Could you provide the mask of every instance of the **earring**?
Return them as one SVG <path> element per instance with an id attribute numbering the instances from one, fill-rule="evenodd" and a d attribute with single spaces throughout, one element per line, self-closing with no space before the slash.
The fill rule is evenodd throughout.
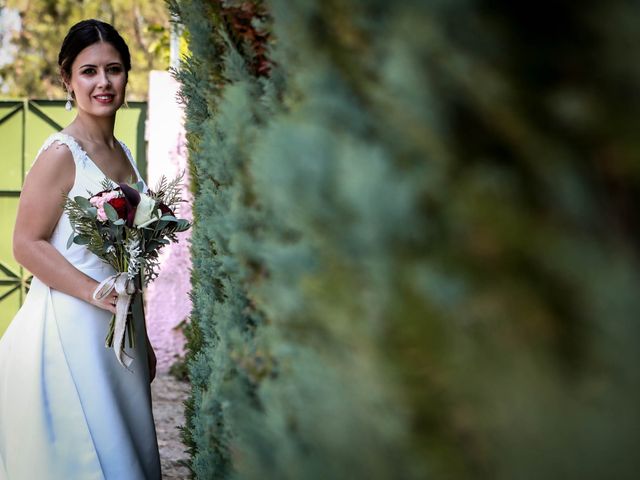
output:
<path id="1" fill-rule="evenodd" d="M 67 101 L 65 105 L 65 110 L 67 111 L 71 111 L 72 109 L 72 99 L 71 94 L 68 90 L 67 92 Z"/>
<path id="2" fill-rule="evenodd" d="M 129 108 L 128 104 L 126 99 L 125 98 L 124 103 L 125 108 Z"/>

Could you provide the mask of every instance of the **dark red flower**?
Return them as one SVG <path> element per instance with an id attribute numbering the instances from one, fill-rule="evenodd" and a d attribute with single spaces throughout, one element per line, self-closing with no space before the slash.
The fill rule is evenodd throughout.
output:
<path id="1" fill-rule="evenodd" d="M 139 192 L 130 186 L 124 183 L 120 183 L 119 186 L 124 196 L 127 206 L 126 226 L 133 227 L 133 224 L 137 208 L 141 198 Z"/>
<path id="2" fill-rule="evenodd" d="M 163 203 L 159 203 L 158 207 L 161 211 L 162 215 L 168 215 L 175 216 L 173 211 L 167 206 Z"/>
<path id="3" fill-rule="evenodd" d="M 116 211 L 120 219 L 127 219 L 128 212 L 128 208 L 126 200 L 122 197 L 118 197 L 110 200 L 108 202 Z"/>

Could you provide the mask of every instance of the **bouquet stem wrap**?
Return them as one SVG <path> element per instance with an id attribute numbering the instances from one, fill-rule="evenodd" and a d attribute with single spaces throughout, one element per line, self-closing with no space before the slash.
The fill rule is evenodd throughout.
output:
<path id="1" fill-rule="evenodd" d="M 137 291 L 133 280 L 129 279 L 127 272 L 121 272 L 110 276 L 101 282 L 96 288 L 93 294 L 94 300 L 101 300 L 108 296 L 115 289 L 117 296 L 113 344 L 114 352 L 119 363 L 129 370 L 129 368 L 134 359 L 124 351 L 124 338 L 127 325 L 127 317 L 133 294 Z M 106 346 L 109 346 L 107 342 Z"/>

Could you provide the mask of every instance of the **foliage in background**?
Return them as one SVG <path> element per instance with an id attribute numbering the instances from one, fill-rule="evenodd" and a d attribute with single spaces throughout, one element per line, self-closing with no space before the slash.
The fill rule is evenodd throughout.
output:
<path id="1" fill-rule="evenodd" d="M 186 352 L 187 355 L 174 354 L 174 360 L 169 368 L 169 374 L 181 382 L 189 382 L 188 366 L 188 362 L 191 357 L 187 358 L 188 355 L 193 353 L 193 348 Z M 174 328 L 182 332 L 186 340 L 187 344 L 194 345 L 194 339 L 193 339 L 195 323 L 190 321 L 189 318 L 185 318 Z M 184 430 L 184 425 L 182 425 L 177 428 Z"/>
<path id="2" fill-rule="evenodd" d="M 186 28 L 191 53 L 179 73 L 187 108 L 187 127 L 196 198 L 193 243 L 193 309 L 187 369 L 193 386 L 183 436 L 191 450 L 195 478 L 361 479 L 418 478 L 480 479 L 633 478 L 640 466 L 636 452 L 640 437 L 639 265 L 640 223 L 635 208 L 640 200 L 639 69 L 627 56 L 640 42 L 640 8 L 631 2 L 538 2 L 524 5 L 500 0 L 450 0 L 234 1 L 172 0 L 168 4 Z"/>
<path id="3" fill-rule="evenodd" d="M 61 99 L 66 97 L 59 75 L 57 60 L 60 47 L 67 32 L 72 25 L 83 19 L 94 18 L 110 23 L 118 30 L 128 44 L 131 53 L 132 63 L 127 90 L 127 99 L 132 100 L 146 100 L 148 88 L 148 74 L 151 69 L 166 70 L 169 65 L 169 20 L 167 10 L 163 2 L 148 0 L 131 2 L 123 0 L 110 1 L 94 0 L 77 1 L 23 0 L 7 0 L 0 3 L 0 13 L 3 8 L 19 10 L 22 27 L 12 40 L 18 49 L 13 61 L 0 66 L 0 94 L 5 97 L 17 97 Z"/>

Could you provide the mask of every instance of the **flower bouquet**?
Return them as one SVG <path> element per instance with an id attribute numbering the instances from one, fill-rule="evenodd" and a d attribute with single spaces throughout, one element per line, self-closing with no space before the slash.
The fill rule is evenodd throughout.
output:
<path id="1" fill-rule="evenodd" d="M 93 195 L 90 191 L 88 197 L 76 196 L 72 199 L 65 195 L 64 209 L 70 220 L 73 230 L 67 243 L 67 249 L 73 244 L 86 245 L 89 250 L 115 269 L 117 273 L 102 281 L 94 291 L 93 298 L 99 300 L 106 297 L 115 289 L 118 295 L 115 314 L 111 320 L 105 342 L 107 348 L 114 346 L 115 354 L 120 364 L 128 368 L 133 359 L 124 352 L 124 336 L 128 335 L 130 348 L 135 346 L 134 324 L 130 310 L 132 300 L 135 296 L 141 302 L 142 287 L 158 276 L 158 251 L 165 245 L 177 241 L 177 233 L 187 230 L 191 225 L 187 220 L 176 218 L 174 211 L 182 200 L 180 192 L 182 174 L 170 182 L 163 176 L 155 189 L 145 192 L 142 181 L 132 185 L 122 183 L 115 187 L 106 177 L 102 184 L 103 190 Z"/>

